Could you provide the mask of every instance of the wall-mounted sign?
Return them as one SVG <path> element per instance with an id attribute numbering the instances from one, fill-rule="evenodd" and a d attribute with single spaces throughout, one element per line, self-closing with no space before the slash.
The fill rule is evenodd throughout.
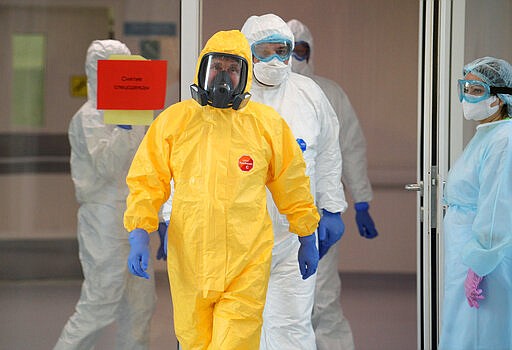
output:
<path id="1" fill-rule="evenodd" d="M 97 108 L 105 110 L 155 110 L 164 108 L 166 88 L 167 66 L 167 61 L 161 60 L 154 61 L 144 60 L 98 60 L 98 77 Z"/>
<path id="2" fill-rule="evenodd" d="M 109 124 L 142 125 L 149 125 L 153 120 L 153 112 L 158 109 L 162 109 L 165 103 L 167 68 L 167 61 L 147 61 L 144 57 L 137 55 L 124 56 L 120 55 L 113 55 L 107 60 L 98 60 L 98 76 L 97 109 L 104 109 L 104 123 Z"/>

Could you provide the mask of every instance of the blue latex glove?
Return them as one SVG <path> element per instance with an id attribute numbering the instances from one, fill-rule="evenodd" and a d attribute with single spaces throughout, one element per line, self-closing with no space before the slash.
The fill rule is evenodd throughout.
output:
<path id="1" fill-rule="evenodd" d="M 319 260 L 319 255 L 318 250 L 316 246 L 316 238 L 315 233 L 308 236 L 298 237 L 301 244 L 298 253 L 298 257 L 299 267 L 303 280 L 305 280 L 316 272 Z"/>
<path id="2" fill-rule="evenodd" d="M 131 130 L 132 128 L 132 126 L 130 125 L 117 125 L 118 127 L 126 130 Z"/>
<path id="3" fill-rule="evenodd" d="M 378 236 L 378 233 L 376 229 L 373 221 L 369 213 L 369 204 L 366 202 L 359 202 L 355 203 L 354 207 L 356 211 L 356 221 L 360 235 L 365 238 L 372 239 Z"/>
<path id="4" fill-rule="evenodd" d="M 133 275 L 144 278 L 149 279 L 149 276 L 146 271 L 148 267 L 150 252 L 149 246 L 149 242 L 150 238 L 148 232 L 142 229 L 138 228 L 130 232 L 129 237 L 129 241 L 131 249 L 128 258 L 128 266 L 129 270 Z"/>
<path id="5" fill-rule="evenodd" d="M 157 260 L 166 260 L 167 256 L 166 247 L 166 238 L 168 226 L 168 222 L 164 222 L 160 222 L 158 228 L 158 232 L 160 239 L 160 245 L 158 249 L 157 254 L 156 256 Z"/>
<path id="6" fill-rule="evenodd" d="M 319 255 L 320 259 L 327 253 L 330 247 L 340 240 L 345 230 L 345 226 L 341 217 L 341 213 L 332 213 L 324 209 L 323 208 L 322 213 L 323 213 L 319 223 L 318 229 L 319 241 Z"/>

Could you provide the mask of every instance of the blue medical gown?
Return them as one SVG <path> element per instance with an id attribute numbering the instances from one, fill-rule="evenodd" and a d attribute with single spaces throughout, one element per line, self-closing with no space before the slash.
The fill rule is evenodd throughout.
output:
<path id="1" fill-rule="evenodd" d="M 449 173 L 444 198 L 445 203 L 448 207 L 444 220 L 445 275 L 440 350 L 463 350 L 480 349 L 499 350 L 512 349 L 512 156 L 512 121 L 506 120 L 479 125 L 475 135 Z M 464 283 L 468 268 L 485 277 L 481 285 L 485 299 L 480 301 L 480 309 L 470 308 L 465 298 Z"/>

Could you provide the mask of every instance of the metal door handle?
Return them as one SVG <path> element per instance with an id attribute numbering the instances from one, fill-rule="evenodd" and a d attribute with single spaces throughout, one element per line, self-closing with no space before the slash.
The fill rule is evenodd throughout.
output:
<path id="1" fill-rule="evenodd" d="M 405 190 L 412 191 L 420 191 L 421 189 L 421 185 L 417 184 L 406 184 L 405 186 Z"/>
<path id="2" fill-rule="evenodd" d="M 423 188 L 423 182 L 421 181 L 420 183 L 406 184 L 405 186 L 405 190 L 410 191 L 422 192 Z"/>

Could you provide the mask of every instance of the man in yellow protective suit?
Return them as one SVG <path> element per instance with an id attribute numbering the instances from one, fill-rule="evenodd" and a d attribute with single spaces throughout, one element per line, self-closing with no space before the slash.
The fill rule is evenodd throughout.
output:
<path id="1" fill-rule="evenodd" d="M 148 278 L 145 270 L 149 256 L 149 233 L 158 229 L 158 210 L 169 197 L 171 179 L 174 183 L 173 206 L 168 230 L 167 261 L 174 311 L 175 333 L 183 349 L 255 350 L 259 348 L 262 315 L 269 276 L 273 237 L 272 225 L 267 210 L 266 188 L 270 189 L 277 207 L 290 221 L 290 231 L 297 234 L 301 244 L 298 254 L 299 267 L 304 280 L 315 273 L 319 258 L 315 234 L 319 218 L 310 190 L 310 186 L 300 148 L 285 121 L 270 107 L 249 100 L 252 77 L 251 50 L 245 37 L 239 30 L 217 32 L 207 43 L 198 60 L 195 81 L 191 88 L 193 98 L 173 105 L 160 114 L 150 127 L 135 156 L 127 178 L 130 193 L 124 218 L 125 227 L 130 233 L 131 252 L 128 261 L 130 271 L 137 276 Z"/>

